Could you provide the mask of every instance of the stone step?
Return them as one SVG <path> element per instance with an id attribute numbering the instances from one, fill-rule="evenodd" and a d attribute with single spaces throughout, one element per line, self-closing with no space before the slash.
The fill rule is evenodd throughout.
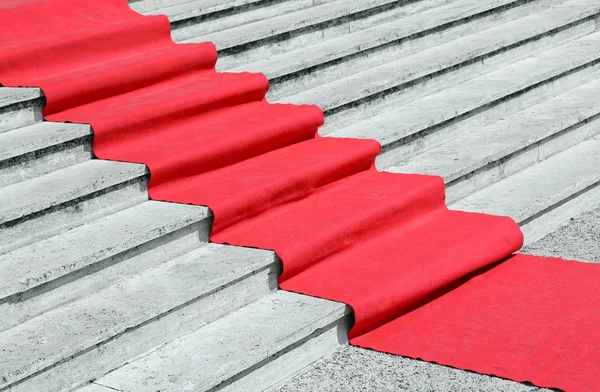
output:
<path id="1" fill-rule="evenodd" d="M 387 170 L 393 172 L 439 175 L 443 177 L 447 185 L 447 202 L 451 203 L 480 189 L 511 175 L 594 136 L 600 134 L 600 102 L 597 98 L 597 93 L 600 89 L 600 78 L 580 87 L 508 116 L 492 124 L 482 127 L 462 127 L 460 136 L 429 149 Z"/>
<path id="2" fill-rule="evenodd" d="M 482 31 L 383 65 L 360 72 L 278 100 L 280 102 L 299 103 L 317 102 L 325 111 L 327 116 L 326 125 L 321 128 L 321 133 L 326 134 L 342 127 L 379 114 L 383 111 L 397 108 L 401 105 L 431 94 L 455 84 L 492 71 L 551 48 L 555 45 L 579 38 L 596 30 L 594 18 L 600 14 L 600 6 L 576 7 L 551 7 L 546 11 L 535 14 Z M 568 28 L 560 21 L 569 12 L 583 13 L 581 21 Z M 362 128 L 364 134 L 371 124 L 362 123 L 353 128 Z M 381 136 L 376 133 L 367 137 L 377 138 Z M 388 128 L 398 123 L 386 123 Z M 573 68 L 579 59 L 573 59 Z"/>
<path id="3" fill-rule="evenodd" d="M 33 124 L 42 120 L 41 110 L 45 104 L 45 100 L 40 89 L 34 88 L 18 88 L 0 87 L 0 135 L 4 132 L 17 128 Z"/>
<path id="4" fill-rule="evenodd" d="M 265 3 L 265 0 L 128 0 L 131 8 L 138 12 L 146 14 L 165 14 L 174 20 L 180 20 L 181 18 L 207 15 L 217 13 L 221 11 L 230 12 L 236 12 L 241 11 L 250 6 Z M 188 16 L 183 15 L 179 19 L 177 15 L 187 12 L 191 14 Z M 286 0 L 278 0 L 281 2 Z M 267 2 L 273 2 L 272 0 Z"/>
<path id="5" fill-rule="evenodd" d="M 280 1 L 276 2 L 270 1 L 217 1 L 210 1 L 208 5 L 206 0 L 197 0 L 158 9 L 152 12 L 167 15 L 171 23 L 174 38 L 190 36 L 185 30 L 193 25 L 193 35 L 199 36 L 239 26 L 245 24 L 267 19 L 288 13 L 331 2 L 336 0 L 308 0 Z"/>
<path id="6" fill-rule="evenodd" d="M 11 130 L 0 134 L 0 185 L 5 186 L 40 176 L 92 159 L 93 155 L 91 146 L 92 140 L 92 132 L 89 125 L 65 123 L 40 122 L 35 124 Z"/>
<path id="7" fill-rule="evenodd" d="M 531 243 L 553 231 L 571 218 L 600 204 L 600 142 L 600 138 L 596 137 L 578 144 L 539 163 L 498 182 L 450 205 L 451 209 L 470 211 L 474 211 L 511 217 L 520 224 L 525 236 L 526 243 Z"/>
<path id="8" fill-rule="evenodd" d="M 148 200 L 147 187 L 148 172 L 145 165 L 97 160 L 91 160 L 21 182 L 0 188 L 0 254 L 7 252 L 99 218 L 136 205 Z"/>
<path id="9" fill-rule="evenodd" d="M 201 243 L 207 242 L 211 223 L 208 208 L 202 207 L 150 201 L 141 204 L 60 233 L 56 235 L 0 255 L 0 315 L 0 332 L 63 304 L 84 296 L 123 276 L 133 274 L 193 249 Z"/>
<path id="10" fill-rule="evenodd" d="M 343 304 L 281 291 L 276 291 L 188 335 L 178 339 L 109 373 L 80 391 L 85 392 L 96 391 L 98 387 L 125 392 L 183 391 L 259 391 L 270 390 L 322 357 L 332 353 L 338 348 L 340 341 L 345 341 L 348 328 L 349 309 Z"/>
<path id="11" fill-rule="evenodd" d="M 88 382 L 145 352 L 195 330 L 265 295 L 275 288 L 279 265 L 273 252 L 211 244 L 205 244 L 190 252 L 155 266 L 148 266 L 137 273 L 103 286 L 101 290 L 26 321 L 0 334 L 0 390 L 21 391 L 56 391 L 69 390 Z M 86 245 L 94 246 L 91 239 Z M 189 211 L 198 209 L 187 206 Z"/>
<path id="12" fill-rule="evenodd" d="M 523 5 L 521 1 L 513 0 L 490 1 L 472 0 L 459 0 L 451 3 L 408 15 L 387 23 L 380 24 L 342 36 L 324 40 L 283 53 L 262 58 L 257 61 L 232 68 L 227 68 L 228 56 L 219 61 L 220 68 L 233 72 L 263 72 L 270 80 L 269 100 L 274 100 L 344 77 L 357 73 L 453 40 L 518 18 L 525 14 L 539 11 L 548 7 L 548 2 L 533 1 Z M 558 18 L 563 24 L 578 20 L 574 13 Z M 549 31 L 549 27 L 541 26 L 540 31 Z M 549 24 L 550 29 L 556 25 Z"/>
<path id="13" fill-rule="evenodd" d="M 360 0 L 349 2 L 345 0 L 336 0 L 256 21 L 221 30 L 203 35 L 202 30 L 206 30 L 201 23 L 189 26 L 184 29 L 174 29 L 173 36 L 176 42 L 200 42 L 209 41 L 214 42 L 219 51 L 220 59 L 216 68 L 222 70 L 301 47 L 323 40 L 341 36 L 379 24 L 395 20 L 417 11 L 434 6 L 431 1 L 421 1 L 411 2 L 392 0 Z M 230 23 L 223 20 L 208 21 L 208 24 L 217 24 Z M 440 0 L 436 3 L 445 4 L 450 0 Z M 276 4 L 269 7 L 282 7 L 282 4 Z M 263 15 L 271 14 L 263 8 Z M 259 10 L 253 12 L 258 16 Z"/>
<path id="14" fill-rule="evenodd" d="M 594 33 L 520 61 L 495 71 L 477 76 L 467 81 L 386 111 L 382 109 L 372 117 L 332 132 L 329 136 L 361 138 L 373 138 L 382 143 L 383 150 L 388 152 L 378 158 L 378 167 L 383 168 L 393 166 L 398 162 L 408 159 L 412 154 L 455 137 L 466 127 L 473 129 L 495 121 L 502 117 L 591 81 L 600 77 L 600 33 Z"/>

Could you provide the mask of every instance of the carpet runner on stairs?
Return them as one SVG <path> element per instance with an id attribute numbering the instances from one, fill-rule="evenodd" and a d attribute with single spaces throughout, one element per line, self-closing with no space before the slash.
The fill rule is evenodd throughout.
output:
<path id="1" fill-rule="evenodd" d="M 40 86 L 48 101 L 43 113 L 48 121 L 90 123 L 94 131 L 94 152 L 99 159 L 144 163 L 151 169 L 149 192 L 151 199 L 208 206 L 214 211 L 213 242 L 275 250 L 285 263 L 279 286 L 286 290 L 348 303 L 354 308 L 356 321 L 350 333 L 351 343 L 363 347 L 570 391 L 599 390 L 600 315 L 597 311 L 600 267 L 571 261 L 514 254 L 524 242 L 518 226 L 510 218 L 447 210 L 443 179 L 432 176 L 378 172 L 373 163 L 381 148 L 376 141 L 320 137 L 317 130 L 323 123 L 323 113 L 317 106 L 270 104 L 265 99 L 269 81 L 261 74 L 215 72 L 216 52 L 211 43 L 175 45 L 169 36 L 169 22 L 164 16 L 143 17 L 131 10 L 126 0 L 29 0 L 3 2 L 0 6 L 0 83 L 5 86 Z"/>

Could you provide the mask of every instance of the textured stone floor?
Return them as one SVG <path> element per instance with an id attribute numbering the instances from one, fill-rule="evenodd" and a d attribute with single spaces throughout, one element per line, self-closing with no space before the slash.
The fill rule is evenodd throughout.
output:
<path id="1" fill-rule="evenodd" d="M 415 360 L 352 347 L 347 347 L 335 354 L 334 357 L 292 380 L 282 387 L 278 392 L 320 391 L 324 392 L 385 391 L 436 392 L 459 392 L 463 391 L 496 392 L 502 391 L 511 392 L 547 392 L 547 390 L 502 379 L 477 374 Z M 571 219 L 569 223 L 538 241 L 523 249 L 524 253 L 554 256 L 600 263 L 600 207 Z"/>

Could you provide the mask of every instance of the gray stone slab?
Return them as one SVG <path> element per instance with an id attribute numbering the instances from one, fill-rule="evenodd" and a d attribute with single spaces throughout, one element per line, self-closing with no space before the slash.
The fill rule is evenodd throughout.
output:
<path id="1" fill-rule="evenodd" d="M 509 216 L 522 225 L 527 243 L 540 238 L 540 234 L 551 232 L 569 218 L 590 208 L 590 204 L 599 203 L 600 165 L 600 140 L 588 140 L 568 149 L 516 174 L 496 183 L 450 205 L 452 209 L 480 212 L 497 215 Z M 528 238 L 532 235 L 527 230 L 535 230 L 535 236 Z M 537 222 L 536 219 L 548 219 Z M 585 197 L 589 193 L 591 197 Z"/>
<path id="2" fill-rule="evenodd" d="M 40 89 L 36 88 L 22 88 L 4 87 L 0 87 L 0 107 L 6 106 L 14 104 L 33 100 L 42 97 L 43 95 Z"/>
<path id="3" fill-rule="evenodd" d="M 533 255 L 560 257 L 567 259 L 591 262 L 600 263 L 600 207 L 596 207 L 580 214 L 572 217 L 562 226 L 539 240 L 530 244 L 522 249 L 520 253 L 535 254 Z"/>
<path id="4" fill-rule="evenodd" d="M 137 178 L 144 177 L 147 173 L 146 165 L 121 162 L 115 162 L 100 160 L 91 160 L 86 162 L 54 172 L 26 181 L 0 188 L 0 224 L 25 217 L 50 208 L 56 208 L 62 204 L 76 199 Z"/>
<path id="5" fill-rule="evenodd" d="M 420 12 L 433 7 L 439 7 L 456 0 L 422 0 L 415 2 L 401 2 L 363 12 L 359 15 L 353 14 L 338 20 L 320 24 L 316 26 L 294 31 L 288 34 L 278 35 L 274 33 L 272 37 L 259 41 L 254 44 L 238 46 L 228 50 L 221 51 L 219 60 L 217 64 L 217 69 L 222 71 L 271 57 L 276 62 L 275 57 L 293 51 L 311 47 L 316 44 L 336 39 L 343 39 L 360 31 L 366 31 L 374 26 L 386 24 L 393 21 L 398 21 L 409 15 Z M 316 48 L 309 55 L 299 54 L 300 58 L 321 57 L 327 53 L 320 53 L 320 48 Z M 269 23 L 268 19 L 260 23 Z M 405 48 L 410 45 L 401 45 Z M 376 56 L 382 61 L 382 57 Z"/>
<path id="6" fill-rule="evenodd" d="M 377 7 L 396 2 L 396 0 L 360 0 L 349 2 L 345 0 L 339 0 L 329 3 L 323 4 L 294 12 L 269 18 L 269 23 L 255 22 L 242 25 L 229 29 L 205 35 L 184 40 L 183 42 L 200 42 L 207 41 L 214 42 L 219 50 L 225 49 L 255 41 L 265 39 L 277 34 L 281 34 L 328 22 Z"/>
<path id="7" fill-rule="evenodd" d="M 461 135 L 409 158 L 403 164 L 390 168 L 390 172 L 427 174 L 442 176 L 448 185 L 448 198 L 452 202 L 496 181 L 515 173 L 600 133 L 600 123 L 594 119 L 600 113 L 600 101 L 596 99 L 600 83 L 599 79 L 573 90 L 508 116 L 487 126 L 476 128 L 465 127 Z"/>
<path id="8" fill-rule="evenodd" d="M 0 87 L 0 134 L 13 129 L 33 124 L 42 120 L 42 115 L 41 110 L 44 103 L 44 99 L 41 90 L 37 89 L 27 88 Z"/>
<path id="9" fill-rule="evenodd" d="M 117 282 L 94 294 L 55 309 L 0 333 L 0 350 L 3 354 L 0 360 L 0 388 L 15 384 L 15 390 L 54 390 L 86 382 L 144 352 L 194 330 L 266 294 L 275 287 L 279 268 L 273 252 L 211 244 L 206 245 L 180 257 Z"/>
<path id="10" fill-rule="evenodd" d="M 463 19 L 472 18 L 499 7 L 516 2 L 516 0 L 490 0 L 486 1 L 466 0 L 461 0 L 422 11 L 390 22 L 377 25 L 345 35 L 326 40 L 322 40 L 298 49 L 265 58 L 255 62 L 237 67 L 228 70 L 232 72 L 262 72 L 270 79 L 292 74 L 302 70 L 336 60 L 394 42 L 411 38 L 415 40 L 415 34 L 433 34 L 440 31 L 441 26 L 450 23 L 469 23 Z M 378 58 L 380 64 L 386 61 L 386 53 L 377 52 L 371 55 Z M 449 35 L 445 31 L 442 38 L 440 34 L 440 41 Z M 388 61 L 394 57 L 387 57 Z M 347 68 L 346 64 L 341 68 Z"/>
<path id="11" fill-rule="evenodd" d="M 381 104 L 367 101 L 356 109 L 339 110 L 327 119 L 323 133 L 341 137 L 375 138 L 385 145 L 414 133 L 423 128 L 448 119 L 472 109 L 475 97 L 480 103 L 488 103 L 519 91 L 524 88 L 565 73 L 581 65 L 589 63 L 597 58 L 596 44 L 597 34 L 593 34 L 554 48 L 548 48 L 552 38 L 537 49 L 547 50 L 536 56 L 530 57 L 531 51 L 522 51 L 514 58 L 510 52 L 518 51 L 520 47 L 499 54 L 500 64 L 493 65 L 495 57 L 489 58 L 477 65 L 470 62 L 468 66 L 462 66 L 451 73 L 440 75 L 386 96 Z M 512 39 L 521 43 L 522 33 L 508 27 L 513 23 L 522 23 L 525 18 L 499 26 L 509 35 L 494 34 L 486 37 L 494 28 L 407 57 L 284 99 L 293 103 L 317 101 L 327 109 L 337 108 L 342 105 L 359 104 L 361 100 L 412 81 L 420 81 L 423 77 L 484 54 L 480 50 L 491 49 L 496 45 L 502 46 Z M 464 87 L 449 87 L 468 80 L 471 88 L 467 96 L 456 96 L 458 88 L 465 95 Z M 336 116 L 345 117 L 344 121 L 353 125 L 345 127 L 336 123 L 328 126 L 327 121 Z M 533 31 L 532 25 L 526 23 L 522 27 Z M 456 106 L 462 103 L 470 102 L 469 106 Z M 436 105 L 436 112 L 430 112 L 432 105 Z M 455 76 L 463 71 L 463 76 Z"/>
<path id="12" fill-rule="evenodd" d="M 251 6 L 258 1 L 236 1 L 220 2 L 206 6 L 201 3 L 206 3 L 205 0 L 181 4 L 162 9 L 158 9 L 156 13 L 166 14 L 169 18 L 171 22 L 181 21 L 212 13 L 217 15 L 211 15 L 211 23 L 197 23 L 190 26 L 189 22 L 181 25 L 176 23 L 172 29 L 172 38 L 177 41 L 196 37 L 258 21 L 267 19 L 288 13 L 308 8 L 315 5 L 313 0 L 301 0 L 277 2 L 273 4 L 256 7 L 252 9 L 247 9 L 235 10 L 237 8 Z M 219 11 L 227 10 L 227 14 L 217 19 Z M 321 1 L 317 4 L 323 3 L 328 1 Z"/>
<path id="13" fill-rule="evenodd" d="M 233 390 L 255 390 L 241 387 L 245 376 L 251 377 L 254 370 L 269 363 L 274 358 L 292 349 L 301 342 L 319 335 L 321 330 L 326 330 L 337 323 L 346 315 L 348 310 L 345 305 L 282 291 L 277 291 L 253 303 L 186 336 L 176 340 L 98 379 L 96 383 L 121 391 L 155 391 L 160 390 L 171 391 L 188 389 L 198 391 L 208 391 L 217 386 L 234 388 Z M 266 379 L 258 390 L 264 390 L 278 380 Z M 303 359 L 290 356 L 290 361 L 300 361 Z"/>
<path id="14" fill-rule="evenodd" d="M 8 132 L 0 133 L 0 165 L 3 161 L 40 150 L 50 148 L 88 136 L 93 135 L 89 125 L 65 123 L 42 122 L 25 127 L 16 129 Z"/>
<path id="15" fill-rule="evenodd" d="M 204 207 L 149 201 L 137 206 L 100 219 L 19 249 L 0 255 L 0 268 L 3 272 L 0 278 L 0 299 L 6 299 L 78 271 L 92 267 L 113 256 L 156 239 L 164 235 L 206 219 L 209 215 L 208 209 Z"/>

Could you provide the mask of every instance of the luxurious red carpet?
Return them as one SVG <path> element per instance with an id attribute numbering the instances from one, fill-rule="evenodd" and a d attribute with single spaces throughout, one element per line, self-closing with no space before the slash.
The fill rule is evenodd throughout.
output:
<path id="1" fill-rule="evenodd" d="M 441 177 L 380 173 L 372 165 L 381 148 L 375 141 L 323 138 L 316 135 L 324 116 L 318 107 L 269 104 L 264 99 L 269 83 L 261 74 L 216 73 L 216 52 L 212 44 L 176 45 L 171 41 L 166 17 L 143 17 L 130 10 L 126 0 L 3 0 L 0 4 L 0 82 L 6 86 L 41 86 L 47 96 L 46 120 L 91 123 L 95 132 L 94 151 L 100 159 L 146 163 L 151 170 L 150 195 L 152 199 L 209 206 L 215 214 L 212 241 L 275 250 L 285 263 L 280 282 L 283 289 L 348 303 L 355 309 L 356 322 L 350 333 L 351 344 L 484 373 L 571 391 L 599 391 L 600 313 L 598 309 L 600 266 L 555 259 L 519 255 L 510 256 L 522 246 L 522 233 L 509 218 L 447 210 Z"/>

